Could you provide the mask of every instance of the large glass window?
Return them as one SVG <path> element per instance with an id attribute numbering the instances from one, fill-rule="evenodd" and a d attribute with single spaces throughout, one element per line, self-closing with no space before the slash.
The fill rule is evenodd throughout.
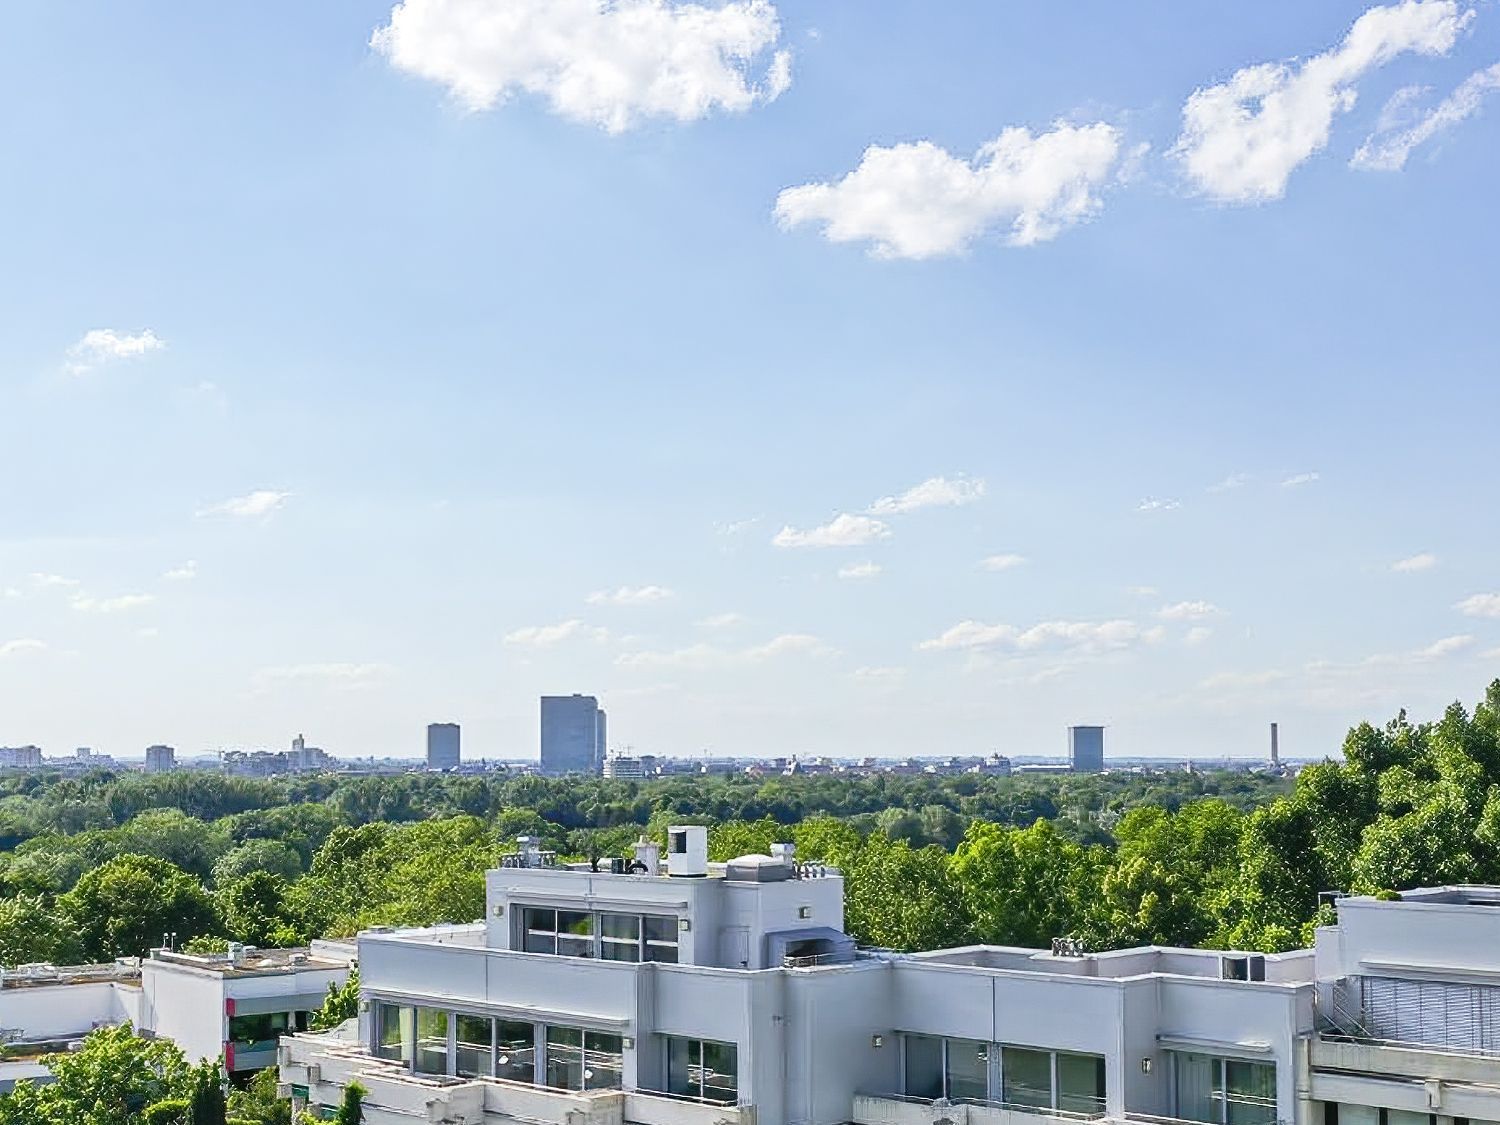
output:
<path id="1" fill-rule="evenodd" d="M 732 1044 L 675 1037 L 667 1037 L 667 1093 L 727 1105 L 737 1104 L 737 1048 Z"/>
<path id="2" fill-rule="evenodd" d="M 675 916 L 648 916 L 643 917 L 644 927 L 644 960 L 662 963 L 677 963 L 679 958 L 678 946 L 679 934 L 679 923 Z"/>
<path id="3" fill-rule="evenodd" d="M 1052 1071 L 1052 1052 L 1009 1046 L 1002 1047 L 1002 1101 L 1022 1107 L 1053 1108 Z"/>
<path id="4" fill-rule="evenodd" d="M 950 1100 L 985 1100 L 988 1096 L 988 1080 L 989 1046 L 983 1042 L 948 1038 L 946 1042 L 946 1097 Z"/>
<path id="5" fill-rule="evenodd" d="M 413 1060 L 415 1036 L 414 1007 L 380 1004 L 377 1010 L 377 1055 L 382 1058 L 401 1062 L 409 1066 Z"/>
<path id="6" fill-rule="evenodd" d="M 618 1035 L 590 1032 L 585 1032 L 584 1088 L 592 1090 L 603 1089 L 621 1089 L 623 1085 L 623 1054 L 622 1037 Z"/>
<path id="7" fill-rule="evenodd" d="M 228 1029 L 229 1039 L 235 1043 L 238 1051 L 248 1052 L 274 1049 L 280 1036 L 291 1031 L 291 1020 L 288 1013 L 279 1012 L 235 1017 L 230 1019 Z"/>
<path id="8" fill-rule="evenodd" d="M 546 1030 L 546 1085 L 554 1088 L 574 1090 L 582 1088 L 583 1058 L 582 1053 L 583 1033 L 580 1029 L 549 1026 Z"/>
<path id="9" fill-rule="evenodd" d="M 1176 1114 L 1181 1118 L 1218 1125 L 1271 1125 L 1277 1120 L 1275 1064 L 1222 1058 L 1187 1052 L 1179 1052 L 1174 1055 Z"/>
<path id="10" fill-rule="evenodd" d="M 623 1044 L 620 1035 L 584 1031 L 574 1028 L 548 1026 L 546 1030 L 546 1086 L 563 1089 L 620 1089 L 623 1084 Z"/>
<path id="11" fill-rule="evenodd" d="M 455 1017 L 455 1074 L 464 1077 L 492 1076 L 494 1055 L 492 1050 L 493 1022 L 490 1018 L 458 1013 Z"/>
<path id="12" fill-rule="evenodd" d="M 905 1095 L 912 1097 L 935 1100 L 943 1096 L 943 1042 L 940 1038 L 908 1034 L 905 1038 Z"/>
<path id="13" fill-rule="evenodd" d="M 532 1083 L 536 1082 L 535 1051 L 535 1030 L 533 1024 L 514 1021 L 498 1020 L 495 1027 L 496 1049 L 496 1077 L 519 1082 Z"/>
<path id="14" fill-rule="evenodd" d="M 526 907 L 519 913 L 522 920 L 521 947 L 528 952 L 580 957 L 592 957 L 627 962 L 651 961 L 673 963 L 678 961 L 678 922 L 677 917 L 560 910 Z"/>
<path id="15" fill-rule="evenodd" d="M 448 1074 L 448 1039 L 450 1014 L 445 1010 L 418 1006 L 416 1010 L 416 1070 L 420 1073 L 443 1075 Z"/>
<path id="16" fill-rule="evenodd" d="M 1056 1109 L 1087 1114 L 1102 1114 L 1105 1110 L 1105 1064 L 1103 1056 L 1058 1052 L 1056 1056 L 1057 1078 L 1057 1092 Z"/>

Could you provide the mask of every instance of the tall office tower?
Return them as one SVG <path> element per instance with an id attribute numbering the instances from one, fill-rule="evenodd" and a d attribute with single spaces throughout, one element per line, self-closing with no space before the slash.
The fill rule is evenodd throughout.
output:
<path id="1" fill-rule="evenodd" d="M 145 755 L 145 771 L 151 773 L 171 772 L 175 767 L 175 748 L 165 745 L 153 745 L 146 748 Z"/>
<path id="2" fill-rule="evenodd" d="M 540 769 L 547 774 L 597 774 L 601 772 L 605 756 L 606 716 L 595 697 L 576 694 L 569 696 L 541 696 L 541 714 Z"/>
<path id="3" fill-rule="evenodd" d="M 1070 767 L 1073 772 L 1089 773 L 1102 772 L 1104 768 L 1104 726 L 1070 726 L 1069 731 L 1069 757 Z"/>
<path id="4" fill-rule="evenodd" d="M 432 770 L 455 769 L 459 768 L 461 759 L 460 746 L 460 726 L 455 723 L 433 723 L 427 727 L 427 745 L 426 758 L 427 768 Z"/>
<path id="5" fill-rule="evenodd" d="M 1279 724 L 1273 721 L 1270 725 L 1270 760 L 1273 768 L 1279 767 L 1280 763 L 1279 758 Z"/>

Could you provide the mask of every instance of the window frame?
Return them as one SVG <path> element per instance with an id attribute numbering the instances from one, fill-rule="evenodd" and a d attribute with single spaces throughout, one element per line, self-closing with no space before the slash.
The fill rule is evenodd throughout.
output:
<path id="1" fill-rule="evenodd" d="M 592 910 L 571 910 L 558 907 L 517 903 L 513 912 L 517 919 L 516 947 L 524 952 L 626 963 L 680 963 L 680 920 L 678 915 L 596 909 Z M 635 939 L 606 934 L 606 919 L 627 919 L 634 922 Z M 565 928 L 565 917 L 573 919 L 576 927 L 587 919 L 586 928 Z"/>

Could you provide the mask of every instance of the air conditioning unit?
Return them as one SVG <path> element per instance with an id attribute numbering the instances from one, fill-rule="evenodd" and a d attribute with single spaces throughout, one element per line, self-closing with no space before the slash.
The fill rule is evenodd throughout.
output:
<path id="1" fill-rule="evenodd" d="M 306 1085 L 311 1086 L 321 1081 L 321 1068 L 319 1064 L 313 1063 L 306 1066 Z"/>

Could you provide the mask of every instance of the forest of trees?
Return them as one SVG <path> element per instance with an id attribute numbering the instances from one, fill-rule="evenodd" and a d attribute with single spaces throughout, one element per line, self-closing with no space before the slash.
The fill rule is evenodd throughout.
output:
<path id="1" fill-rule="evenodd" d="M 548 847 L 579 858 L 623 854 L 642 832 L 661 838 L 668 823 L 708 823 L 713 858 L 728 859 L 791 838 L 802 857 L 836 864 L 846 876 L 846 928 L 865 945 L 909 951 L 974 942 L 1043 946 L 1054 936 L 1072 936 L 1093 950 L 1146 943 L 1279 951 L 1306 943 L 1325 916 L 1321 891 L 1377 893 L 1427 884 L 1500 881 L 1500 685 L 1496 680 L 1472 712 L 1456 702 L 1439 719 L 1415 724 L 1403 713 L 1382 726 L 1363 724 L 1348 732 L 1341 755 L 1300 771 L 1294 783 L 1264 775 L 1164 773 L 1065 777 L 684 778 L 649 782 L 413 775 L 249 781 L 190 771 L 166 775 L 14 776 L 0 780 L 0 963 L 74 962 L 143 953 L 169 932 L 191 948 L 210 949 L 230 940 L 281 946 L 376 925 L 472 920 L 483 915 L 483 873 L 520 833 L 541 835 Z M 217 1122 L 287 1125 L 289 1112 L 265 1080 L 217 1099 L 210 1089 L 216 1067 L 189 1067 L 170 1044 L 135 1039 L 126 1028 L 92 1033 L 83 1052 L 60 1059 L 57 1083 L 0 1097 L 0 1125 L 124 1122 L 133 1125 Z M 352 985 L 329 999 L 328 1020 L 336 1021 L 356 1000 Z"/>

